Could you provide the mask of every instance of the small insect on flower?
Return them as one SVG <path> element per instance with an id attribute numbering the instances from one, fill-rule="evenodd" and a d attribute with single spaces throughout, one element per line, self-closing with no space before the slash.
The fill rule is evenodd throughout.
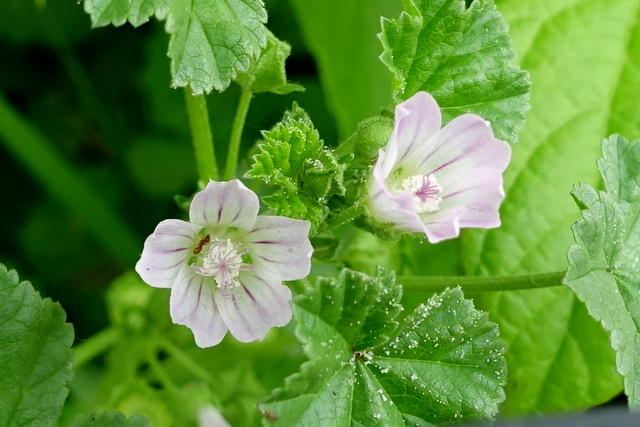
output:
<path id="1" fill-rule="evenodd" d="M 310 222 L 276 216 L 258 215 L 259 200 L 256 194 L 247 188 L 238 179 L 227 182 L 210 181 L 205 189 L 196 194 L 191 202 L 188 221 L 169 219 L 160 222 L 153 233 L 146 239 L 141 258 L 136 265 L 136 270 L 144 281 L 151 286 L 171 289 L 169 312 L 174 323 L 185 325 L 192 329 L 197 346 L 208 347 L 218 344 L 229 330 L 239 341 L 246 342 L 263 339 L 272 327 L 287 325 L 292 316 L 290 303 L 292 291 L 282 282 L 304 278 L 309 274 L 313 249 L 308 237 Z"/>
<path id="2" fill-rule="evenodd" d="M 204 246 L 210 242 L 210 235 L 206 235 L 205 237 L 201 239 L 196 247 L 193 251 L 193 254 L 200 254 Z"/>

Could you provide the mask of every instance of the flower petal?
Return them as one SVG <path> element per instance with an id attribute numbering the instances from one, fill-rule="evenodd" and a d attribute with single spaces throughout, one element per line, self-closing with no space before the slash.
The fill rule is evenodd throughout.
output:
<path id="1" fill-rule="evenodd" d="M 500 225 L 498 209 L 505 196 L 502 185 L 502 175 L 500 171 L 490 168 L 477 168 L 472 170 L 460 171 L 457 176 L 458 180 L 449 183 L 440 208 L 444 211 L 451 206 L 464 206 L 468 209 L 460 218 L 460 227 L 472 227 L 493 228 Z"/>
<path id="2" fill-rule="evenodd" d="M 372 217 L 379 222 L 384 223 L 393 223 L 395 227 L 404 230 L 425 233 L 426 229 L 420 217 L 416 212 L 416 207 L 414 198 L 408 192 L 404 191 L 394 195 L 387 187 L 383 170 L 382 165 L 385 159 L 385 152 L 380 150 L 379 157 L 373 172 L 373 178 L 370 182 L 369 193 L 369 212 Z"/>
<path id="3" fill-rule="evenodd" d="M 196 343 L 199 347 L 204 348 L 216 345 L 222 340 L 228 329 L 221 316 L 214 295 L 219 293 L 213 279 L 196 274 L 190 266 L 185 265 L 181 270 L 171 291 L 170 304 L 170 313 L 174 323 L 187 326 L 193 331 Z"/>
<path id="4" fill-rule="evenodd" d="M 284 326 L 291 320 L 292 314 L 290 303 L 292 296 L 290 289 L 278 281 L 269 281 L 250 273 L 241 273 L 239 280 L 241 285 L 233 289 L 233 293 L 228 296 L 218 294 L 216 299 L 221 315 L 233 336 L 243 343 L 263 339 L 272 327 Z"/>
<path id="5" fill-rule="evenodd" d="M 253 229 L 242 238 L 247 245 L 258 275 L 268 280 L 294 280 L 304 278 L 309 274 L 311 266 L 310 260 L 313 250 L 308 237 L 310 228 L 310 222 L 277 216 L 258 216 Z"/>
<path id="6" fill-rule="evenodd" d="M 190 206 L 190 222 L 203 226 L 237 227 L 241 229 L 251 229 L 257 216 L 259 208 L 259 201 L 257 195 L 238 180 L 234 179 L 228 182 L 209 181 L 205 189 L 195 195 Z"/>
<path id="7" fill-rule="evenodd" d="M 181 220 L 169 219 L 159 223 L 154 232 L 146 239 L 141 257 L 134 269 L 146 283 L 152 286 L 162 288 L 171 288 L 180 270 L 186 263 L 190 255 L 196 237 L 202 227 Z"/>
<path id="8" fill-rule="evenodd" d="M 412 157 L 406 159 L 398 166 L 402 166 L 405 173 L 426 175 L 433 173 L 446 191 L 446 174 L 457 174 L 462 171 L 478 167 L 489 167 L 504 172 L 511 156 L 511 151 L 508 144 L 495 138 L 489 124 L 480 117 L 472 114 L 466 114 L 456 118 L 449 123 L 428 142 L 417 149 Z"/>
<path id="9" fill-rule="evenodd" d="M 405 159 L 415 157 L 415 153 L 440 130 L 441 122 L 441 114 L 439 106 L 433 97 L 429 94 L 425 92 L 419 92 L 404 102 L 395 107 L 395 123 L 389 146 L 394 140 L 397 145 L 397 157 L 394 161 L 395 164 L 402 164 Z"/>

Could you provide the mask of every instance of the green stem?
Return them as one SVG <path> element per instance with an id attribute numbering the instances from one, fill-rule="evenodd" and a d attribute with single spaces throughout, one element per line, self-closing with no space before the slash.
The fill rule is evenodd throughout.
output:
<path id="1" fill-rule="evenodd" d="M 252 97 L 253 95 L 252 91 L 243 88 L 234 120 L 228 150 L 227 161 L 225 169 L 224 180 L 230 180 L 234 178 L 238 161 L 238 157 L 240 148 L 242 133 Z"/>
<path id="2" fill-rule="evenodd" d="M 566 272 L 560 272 L 513 276 L 492 277 L 472 276 L 404 276 L 398 278 L 398 282 L 402 284 L 405 291 L 412 292 L 432 292 L 441 291 L 449 287 L 461 286 L 465 292 L 507 291 L 514 290 L 534 289 L 561 285 Z"/>
<path id="3" fill-rule="evenodd" d="M 176 396 L 180 394 L 179 388 L 171 378 L 159 361 L 158 361 L 154 352 L 152 352 L 147 356 L 147 360 L 152 371 L 163 385 L 166 389 L 175 394 Z"/>
<path id="4" fill-rule="evenodd" d="M 115 327 L 109 327 L 101 331 L 74 347 L 75 357 L 75 363 L 74 367 L 78 368 L 82 366 L 99 355 L 103 353 L 110 347 L 120 339 L 121 335 L 120 329 Z"/>
<path id="5" fill-rule="evenodd" d="M 328 223 L 327 229 L 330 230 L 351 221 L 364 213 L 364 206 L 360 204 L 356 204 L 344 210 L 338 215 L 330 219 Z"/>
<path id="6" fill-rule="evenodd" d="M 213 380 L 211 375 L 196 362 L 187 354 L 164 338 L 158 338 L 158 345 L 164 348 L 169 354 L 172 357 L 180 364 L 202 380 L 211 384 L 213 384 Z"/>
<path id="7" fill-rule="evenodd" d="M 198 173 L 200 180 L 205 184 L 210 180 L 218 180 L 219 176 L 212 135 L 209 120 L 207 105 L 205 95 L 194 95 L 188 85 L 184 91 L 191 130 Z"/>

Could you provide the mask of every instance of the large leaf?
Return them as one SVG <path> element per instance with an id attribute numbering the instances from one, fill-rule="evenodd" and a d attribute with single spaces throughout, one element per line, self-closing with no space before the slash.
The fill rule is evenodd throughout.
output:
<path id="1" fill-rule="evenodd" d="M 266 419 L 288 426 L 329 425 L 429 425 L 492 418 L 504 397 L 502 388 L 506 378 L 506 365 L 502 355 L 505 349 L 494 324 L 488 321 L 486 314 L 474 309 L 472 303 L 464 298 L 460 289 L 446 290 L 419 307 L 398 326 L 397 317 L 401 309 L 399 302 L 402 290 L 395 283 L 393 274 L 385 274 L 381 269 L 374 278 L 345 269 L 339 279 L 321 279 L 309 293 L 296 299 L 294 309 L 298 324 L 297 334 L 305 345 L 305 352 L 310 360 L 302 366 L 301 372 L 289 378 L 284 388 L 275 391 L 270 402 L 262 405 Z"/>
<path id="2" fill-rule="evenodd" d="M 594 165 L 600 151 L 597 140 L 619 130 L 638 136 L 640 104 L 628 101 L 620 95 L 636 90 L 638 75 L 633 73 L 640 61 L 638 16 L 640 5 L 639 0 L 562 0 L 551 2 L 524 2 L 516 0 L 502 0 L 498 5 L 511 26 L 511 33 L 523 67 L 531 73 L 531 105 L 526 126 L 513 150 L 512 161 L 505 175 L 506 197 L 501 209 L 502 225 L 498 230 L 466 232 L 464 243 L 464 260 L 467 272 L 477 275 L 504 275 L 566 270 L 566 250 L 573 242 L 570 226 L 579 218 L 568 192 L 576 182 L 598 183 L 599 176 Z M 502 335 L 508 345 L 509 381 L 504 411 L 514 413 L 572 410 L 584 408 L 606 401 L 622 389 L 622 381 L 616 373 L 614 353 L 610 348 L 608 336 L 567 288 L 559 288 L 494 294 L 477 302 L 500 326 Z"/>
<path id="3" fill-rule="evenodd" d="M 421 90 L 429 92 L 436 98 L 443 112 L 443 119 L 447 121 L 466 112 L 474 113 L 492 122 L 493 130 L 499 138 L 512 142 L 516 141 L 518 131 L 524 126 L 524 114 L 528 107 L 528 96 L 529 86 L 527 74 L 510 63 L 514 55 L 506 24 L 491 0 L 475 0 L 467 9 L 464 0 L 405 0 L 405 10 L 397 20 L 383 19 L 383 31 L 380 36 L 384 47 L 382 59 L 394 76 L 394 94 L 397 101 L 404 100 Z"/>
<path id="4" fill-rule="evenodd" d="M 583 219 L 574 225 L 574 233 L 577 244 L 572 246 L 568 254 L 570 266 L 564 281 L 586 305 L 591 315 L 599 321 L 610 334 L 612 347 L 617 351 L 617 369 L 623 376 L 631 410 L 640 411 L 640 141 L 627 142 L 623 137 L 613 136 L 603 142 L 603 158 L 598 162 L 607 192 L 597 191 L 585 184 L 578 186 L 572 193 L 582 210 Z"/>
<path id="5" fill-rule="evenodd" d="M 154 15 L 161 20 L 166 19 L 166 30 L 171 36 L 168 55 L 172 60 L 171 67 L 172 85 L 177 87 L 190 86 L 194 94 L 201 94 L 215 89 L 219 91 L 224 90 L 239 72 L 244 72 L 248 70 L 252 60 L 256 59 L 267 41 L 265 24 L 267 17 L 262 0 L 132 0 L 85 0 L 84 5 L 85 11 L 90 15 L 94 28 L 111 24 L 118 26 L 126 22 L 138 26 L 146 22 Z"/>
<path id="6" fill-rule="evenodd" d="M 65 323 L 66 314 L 59 304 L 43 298 L 35 291 L 29 282 L 20 282 L 15 271 L 8 271 L 4 265 L 0 264 L 0 354 L 0 426 L 49 426 L 55 423 L 60 415 L 64 401 L 68 393 L 67 384 L 71 377 L 73 354 L 70 348 L 74 337 L 72 325 Z"/>
<path id="7" fill-rule="evenodd" d="M 303 34 L 305 43 L 314 56 L 318 67 L 322 86 L 327 98 L 327 102 L 336 120 L 340 137 L 345 138 L 355 131 L 358 122 L 391 103 L 391 84 L 389 74 L 378 58 L 381 52 L 381 47 L 376 35 L 380 30 L 380 16 L 394 16 L 401 11 L 401 2 L 385 0 L 326 0 L 320 1 L 290 0 Z"/>

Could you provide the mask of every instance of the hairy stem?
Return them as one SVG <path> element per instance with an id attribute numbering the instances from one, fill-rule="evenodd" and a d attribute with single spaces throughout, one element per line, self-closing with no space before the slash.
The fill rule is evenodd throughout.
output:
<path id="1" fill-rule="evenodd" d="M 518 290 L 542 288 L 562 285 L 562 281 L 566 272 L 559 272 L 511 276 L 492 277 L 472 276 L 404 276 L 398 278 L 398 282 L 403 285 L 404 290 L 411 292 L 432 292 L 441 291 L 449 287 L 453 287 L 460 286 L 466 292 L 506 291 L 511 290 Z"/>
<path id="2" fill-rule="evenodd" d="M 234 179 L 238 160 L 241 141 L 242 133 L 252 97 L 253 93 L 249 90 L 243 88 L 237 109 L 233 124 L 228 151 L 227 160 L 225 168 L 224 179 L 229 180 Z"/>
<path id="3" fill-rule="evenodd" d="M 194 95 L 189 87 L 185 87 L 185 97 L 191 130 L 199 179 L 206 184 L 210 180 L 219 180 L 219 175 L 210 125 L 205 95 Z"/>

